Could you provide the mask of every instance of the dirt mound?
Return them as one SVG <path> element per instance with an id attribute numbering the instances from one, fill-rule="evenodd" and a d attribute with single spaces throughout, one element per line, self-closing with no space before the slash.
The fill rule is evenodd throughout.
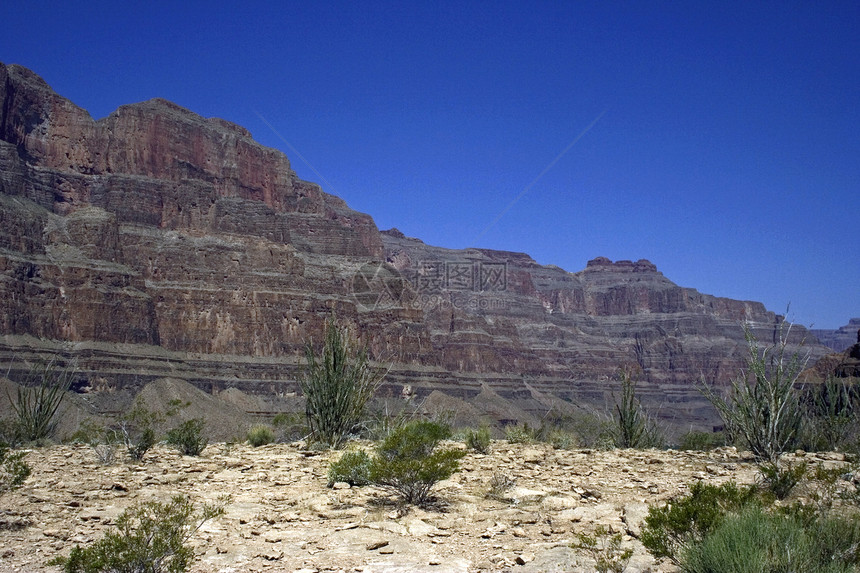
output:
<path id="1" fill-rule="evenodd" d="M 206 422 L 204 433 L 209 439 L 222 441 L 229 440 L 244 439 L 248 429 L 255 422 L 255 418 L 235 404 L 204 392 L 186 381 L 172 378 L 162 378 L 147 384 L 136 397 L 135 401 L 150 410 L 164 414 L 173 411 L 177 412 L 168 418 L 160 429 L 164 431 L 186 420 L 202 417 Z"/>

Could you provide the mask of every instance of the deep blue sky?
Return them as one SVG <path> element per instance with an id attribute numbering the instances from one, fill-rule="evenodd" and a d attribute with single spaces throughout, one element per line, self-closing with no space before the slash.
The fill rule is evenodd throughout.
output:
<path id="1" fill-rule="evenodd" d="M 673 282 L 715 295 L 761 301 L 780 314 L 791 303 L 790 319 L 820 328 L 838 327 L 860 313 L 860 5 L 852 2 L 312 2 L 170 3 L 151 1 L 130 8 L 119 2 L 15 2 L 3 9 L 0 61 L 25 65 L 44 77 L 53 88 L 99 118 L 126 103 L 162 96 L 205 116 L 218 116 L 246 126 L 260 142 L 285 151 L 299 175 L 346 199 L 352 207 L 372 215 L 381 229 L 396 227 L 431 244 L 455 248 L 474 246 L 527 252 L 540 262 L 578 272 L 590 258 L 649 259 Z"/>

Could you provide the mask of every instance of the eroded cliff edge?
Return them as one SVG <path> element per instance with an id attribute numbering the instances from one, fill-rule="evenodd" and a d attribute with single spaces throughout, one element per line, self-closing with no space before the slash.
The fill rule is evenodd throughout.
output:
<path id="1" fill-rule="evenodd" d="M 436 390 L 475 403 L 480 411 L 500 420 L 522 411 L 538 416 L 559 402 L 603 405 L 610 380 L 621 366 L 639 366 L 646 400 L 663 408 L 662 416 L 684 422 L 706 422 L 711 414 L 694 387 L 697 380 L 724 383 L 739 372 L 745 353 L 741 321 L 751 322 L 759 339 L 773 340 L 779 318 L 759 303 L 714 297 L 675 285 L 649 262 L 593 260 L 579 273 L 539 265 L 525 254 L 475 249 L 455 250 L 432 247 L 395 231 L 379 232 L 370 216 L 356 212 L 315 185 L 298 178 L 283 153 L 257 144 L 246 129 L 217 118 L 205 118 L 160 99 L 124 106 L 97 122 L 24 67 L 0 65 L 0 354 L 14 371 L 30 359 L 57 353 L 77 358 L 81 376 L 79 391 L 133 393 L 148 381 L 167 376 L 186 380 L 212 393 L 232 387 L 269 397 L 293 393 L 304 340 L 320 334 L 322 322 L 331 312 L 354 326 L 378 358 L 392 365 L 386 391 L 396 396 L 404 385 L 423 397 Z M 827 353 L 827 348 L 811 344 L 812 359 Z M 798 326 L 792 332 L 798 344 L 805 334 Z M 497 408 L 500 399 L 514 409 Z"/>

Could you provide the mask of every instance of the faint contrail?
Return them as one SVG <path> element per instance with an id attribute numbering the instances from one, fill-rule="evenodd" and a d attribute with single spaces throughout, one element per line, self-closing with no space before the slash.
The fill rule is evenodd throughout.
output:
<path id="1" fill-rule="evenodd" d="M 494 219 L 480 234 L 474 238 L 473 245 L 490 230 L 522 197 L 550 170 L 603 116 L 607 110 L 603 110 L 584 130 L 582 130 L 573 141 L 569 144 L 541 171 L 539 175 L 520 192 Z"/>
<path id="2" fill-rule="evenodd" d="M 287 145 L 292 152 L 319 178 L 321 182 L 325 184 L 325 191 L 331 194 L 337 194 L 334 188 L 327 179 L 321 175 L 307 160 L 298 150 L 294 147 L 276 130 L 272 124 L 267 121 L 265 117 L 255 110 L 252 110 L 259 118 L 283 143 Z"/>

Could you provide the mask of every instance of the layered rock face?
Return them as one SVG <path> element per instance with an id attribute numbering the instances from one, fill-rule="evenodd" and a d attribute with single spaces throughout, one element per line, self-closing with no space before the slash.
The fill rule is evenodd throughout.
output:
<path id="1" fill-rule="evenodd" d="M 818 340 L 822 344 L 837 352 L 840 352 L 848 348 L 857 342 L 858 331 L 860 333 L 860 318 L 851 318 L 848 324 L 834 330 L 826 329 L 810 329 L 810 331 Z"/>
<path id="2" fill-rule="evenodd" d="M 538 264 L 525 254 L 473 249 L 457 251 L 432 247 L 395 231 L 379 232 L 371 218 L 296 176 L 284 154 L 255 143 L 247 130 L 220 119 L 206 119 L 161 99 L 121 107 L 101 121 L 53 92 L 45 82 L 24 67 L 0 65 L 0 356 L 20 370 L 30 358 L 58 354 L 78 360 L 80 388 L 94 393 L 134 389 L 157 377 L 183 378 L 213 393 L 231 387 L 271 396 L 294 392 L 304 341 L 321 335 L 323 320 L 333 312 L 367 343 L 376 358 L 391 365 L 387 392 L 398 395 L 403 385 L 424 396 L 436 390 L 471 401 L 497 395 L 538 416 L 557 403 L 605 404 L 611 378 L 624 366 L 640 369 L 645 399 L 679 421 L 706 421 L 713 415 L 694 387 L 698 379 L 722 384 L 737 374 L 746 354 L 741 322 L 748 321 L 761 341 L 774 341 L 779 318 L 758 303 L 717 298 L 674 285 L 649 262 L 593 260 L 578 274 Z M 825 347 L 811 346 L 813 358 L 827 353 Z M 801 328 L 793 329 L 796 343 L 804 336 Z"/>

